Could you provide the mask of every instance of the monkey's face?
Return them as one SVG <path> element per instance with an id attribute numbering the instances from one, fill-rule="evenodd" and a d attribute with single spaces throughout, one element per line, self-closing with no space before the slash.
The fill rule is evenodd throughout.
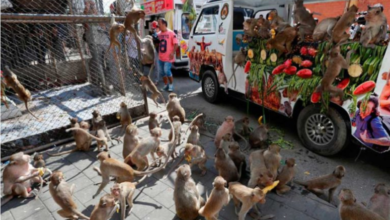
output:
<path id="1" fill-rule="evenodd" d="M 243 25 L 244 27 L 243 26 L 244 31 L 248 31 L 250 27 L 250 24 L 252 19 L 248 19 L 244 21 Z"/>
<path id="2" fill-rule="evenodd" d="M 151 119 L 155 119 L 157 116 L 158 115 L 154 112 L 150 113 L 149 115 Z"/>
<path id="3" fill-rule="evenodd" d="M 138 12 L 139 16 L 139 18 L 144 19 L 145 19 L 145 17 L 146 13 L 142 10 Z"/>
<path id="4" fill-rule="evenodd" d="M 273 184 L 273 175 L 268 169 L 267 171 L 260 173 L 260 175 L 257 182 L 260 185 L 269 186 Z"/>
<path id="5" fill-rule="evenodd" d="M 99 206 L 103 208 L 114 207 L 116 205 L 114 196 L 109 194 L 107 194 L 102 197 L 101 197 L 99 202 Z"/>
<path id="6" fill-rule="evenodd" d="M 298 6 L 302 6 L 303 4 L 303 0 L 295 0 L 295 4 Z"/>
<path id="7" fill-rule="evenodd" d="M 225 118 L 225 122 L 230 123 L 234 123 L 234 118 L 232 116 L 228 116 Z"/>
<path id="8" fill-rule="evenodd" d="M 288 167 L 294 167 L 295 165 L 295 159 L 293 158 L 288 158 L 285 162 Z"/>
<path id="9" fill-rule="evenodd" d="M 239 146 L 237 142 L 233 142 L 233 143 L 229 145 L 229 149 L 234 152 L 235 151 L 239 150 Z"/>
<path id="10" fill-rule="evenodd" d="M 351 11 L 355 13 L 358 11 L 358 7 L 356 5 L 352 5 L 348 10 L 349 11 Z"/>
<path id="11" fill-rule="evenodd" d="M 38 161 L 43 160 L 43 155 L 39 154 L 36 154 L 34 157 L 34 161 Z"/>
<path id="12" fill-rule="evenodd" d="M 174 122 L 180 121 L 180 117 L 179 116 L 175 116 L 172 118 Z"/>
<path id="13" fill-rule="evenodd" d="M 387 189 L 386 185 L 384 183 L 380 183 L 378 184 L 377 184 L 375 188 L 375 192 L 376 194 L 380 194 L 387 195 L 389 193 L 390 195 L 390 189 Z"/>
<path id="14" fill-rule="evenodd" d="M 185 145 L 184 154 L 186 156 L 190 156 L 192 151 L 194 147 L 192 144 L 188 143 Z"/>
<path id="15" fill-rule="evenodd" d="M 117 199 L 119 199 L 120 195 L 120 188 L 118 183 L 115 183 L 111 189 L 111 194 Z"/>
<path id="16" fill-rule="evenodd" d="M 333 173 L 336 177 L 340 178 L 344 177 L 346 169 L 345 171 L 345 168 L 342 166 L 337 166 Z"/>
<path id="17" fill-rule="evenodd" d="M 171 100 L 175 98 L 177 98 L 177 94 L 173 93 L 170 93 L 169 96 L 170 101 Z"/>
<path id="18" fill-rule="evenodd" d="M 269 146 L 269 150 L 274 153 L 280 153 L 280 146 L 276 145 L 277 144 L 273 144 Z"/>
<path id="19" fill-rule="evenodd" d="M 344 203 L 346 202 L 350 204 L 352 204 L 356 202 L 356 200 L 351 190 L 349 189 L 342 189 L 339 194 L 339 200 Z"/>
<path id="20" fill-rule="evenodd" d="M 71 124 L 75 124 L 79 121 L 78 120 L 77 118 L 69 118 Z"/>
<path id="21" fill-rule="evenodd" d="M 192 125 L 191 128 L 191 132 L 198 132 L 198 126 L 194 125 Z"/>

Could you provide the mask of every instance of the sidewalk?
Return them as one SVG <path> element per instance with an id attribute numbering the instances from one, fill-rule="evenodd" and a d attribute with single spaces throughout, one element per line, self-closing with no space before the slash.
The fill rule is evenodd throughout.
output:
<path id="1" fill-rule="evenodd" d="M 94 150 L 89 152 L 75 152 L 70 154 L 57 157 L 49 157 L 44 153 L 46 164 L 51 170 L 59 170 L 63 171 L 67 182 L 76 184 L 74 199 L 77 204 L 80 211 L 89 216 L 102 195 L 108 193 L 113 182 L 106 186 L 103 192 L 93 200 L 92 195 L 97 191 L 98 185 L 93 184 L 101 182 L 101 178 L 92 168 L 100 163 L 96 160 L 97 150 L 95 147 Z M 173 189 L 175 177 L 175 171 L 167 179 L 161 179 L 176 161 L 170 162 L 166 170 L 154 174 L 145 179 L 138 187 L 134 196 L 134 207 L 131 215 L 125 219 L 154 219 L 158 220 L 169 219 L 178 219 L 175 215 L 175 207 L 173 199 Z M 263 215 L 268 214 L 275 214 L 275 219 L 300 220 L 310 220 L 315 219 L 322 220 L 334 220 L 339 219 L 337 208 L 329 204 L 304 190 L 300 187 L 293 187 L 293 190 L 282 197 L 272 193 L 268 193 L 266 203 L 260 207 Z M 52 219 L 64 219 L 55 212 L 60 208 L 52 199 L 47 186 L 42 189 L 38 199 L 14 199 L 2 207 L 1 214 L 1 220 L 43 219 L 47 220 Z M 194 166 L 192 176 L 196 183 L 203 198 L 206 198 L 206 190 L 211 193 L 213 179 L 217 176 L 217 172 L 214 167 L 214 161 L 210 159 L 207 163 L 208 173 L 203 177 L 199 176 L 201 172 L 197 166 Z M 234 212 L 234 206 L 232 200 L 228 206 L 224 207 L 220 213 L 220 219 L 237 219 L 237 215 Z M 201 142 L 205 148 L 209 156 L 213 156 L 215 151 L 213 139 L 206 135 L 201 135 Z M 147 137 L 149 134 L 147 122 L 147 118 L 136 122 L 140 137 Z M 109 149 L 111 156 L 122 161 L 122 142 Z M 170 127 L 168 122 L 164 122 L 162 126 L 162 144 L 166 143 Z M 115 213 L 112 219 L 120 219 L 119 214 Z M 149 109 L 149 111 L 155 110 L 159 112 L 164 109 L 161 107 L 157 109 Z M 48 150 L 51 152 L 57 152 L 59 148 Z M 120 130 L 116 128 L 111 132 L 114 134 Z M 181 126 L 184 132 L 188 124 Z M 179 150 L 184 146 L 182 145 L 175 150 Z M 69 145 L 64 151 L 73 146 Z M 283 149 L 281 153 L 283 157 Z M 247 215 L 247 219 L 251 219 Z"/>

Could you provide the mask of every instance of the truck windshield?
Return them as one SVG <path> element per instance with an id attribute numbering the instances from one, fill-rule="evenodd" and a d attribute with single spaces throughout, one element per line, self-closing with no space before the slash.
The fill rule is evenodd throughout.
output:
<path id="1" fill-rule="evenodd" d="M 216 23 L 219 10 L 219 6 L 211 6 L 213 7 L 206 8 L 202 10 L 201 15 L 195 28 L 195 33 L 193 34 L 214 34 L 216 31 L 217 24 Z"/>
<path id="2" fill-rule="evenodd" d="M 185 39 L 189 39 L 189 35 L 192 27 L 191 24 L 191 22 L 189 18 L 190 14 L 188 13 L 183 13 L 182 16 L 182 23 L 181 21 L 182 27 L 181 29 L 182 33 L 182 38 Z"/>

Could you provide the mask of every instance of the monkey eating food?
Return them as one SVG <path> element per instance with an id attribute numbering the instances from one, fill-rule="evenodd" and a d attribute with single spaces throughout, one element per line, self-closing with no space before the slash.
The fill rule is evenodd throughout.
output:
<path id="1" fill-rule="evenodd" d="M 364 47 L 368 47 L 369 46 L 373 48 L 376 46 L 372 44 L 377 44 L 382 41 L 386 39 L 387 29 L 387 19 L 383 12 L 383 7 L 370 7 L 368 4 L 368 9 L 367 14 L 365 18 L 366 23 L 361 35 L 360 42 Z"/>
<path id="2" fill-rule="evenodd" d="M 303 42 L 305 39 L 305 35 L 312 35 L 314 30 L 316 26 L 316 23 L 313 17 L 313 14 L 308 12 L 306 8 L 303 3 L 305 1 L 301 0 L 296 0 L 294 1 L 295 5 L 295 8 L 293 13 L 294 15 L 294 22 L 299 23 L 299 28 L 298 32 L 299 32 L 300 39 L 299 43 Z"/>
<path id="3" fill-rule="evenodd" d="M 345 33 L 345 30 L 351 26 L 355 19 L 358 8 L 356 5 L 351 5 L 353 6 L 349 7 L 347 12 L 343 14 L 334 26 L 333 30 L 332 31 L 332 42 L 338 45 L 348 40 L 350 36 L 350 34 Z"/>
<path id="4" fill-rule="evenodd" d="M 252 152 L 249 156 L 250 175 L 250 179 L 248 183 L 248 187 L 253 188 L 257 186 L 262 187 L 264 187 L 269 186 L 273 184 L 274 177 L 271 171 L 267 169 L 265 162 L 264 154 L 264 150 L 257 150 Z"/>

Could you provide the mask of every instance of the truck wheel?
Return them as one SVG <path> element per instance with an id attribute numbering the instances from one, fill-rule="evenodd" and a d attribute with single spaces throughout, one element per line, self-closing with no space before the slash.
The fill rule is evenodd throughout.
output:
<path id="1" fill-rule="evenodd" d="M 211 103 L 215 103 L 217 102 L 220 95 L 220 90 L 218 81 L 216 76 L 213 71 L 209 70 L 206 70 L 203 75 L 202 80 L 202 92 L 206 100 Z"/>
<path id="2" fill-rule="evenodd" d="M 347 125 L 341 114 L 335 109 L 329 106 L 329 110 L 327 114 L 320 114 L 320 107 L 315 105 L 309 105 L 301 111 L 298 117 L 297 124 L 297 128 L 299 137 L 305 147 L 314 152 L 321 155 L 326 156 L 331 156 L 336 154 L 346 147 L 348 143 L 348 137 L 349 135 Z"/>

